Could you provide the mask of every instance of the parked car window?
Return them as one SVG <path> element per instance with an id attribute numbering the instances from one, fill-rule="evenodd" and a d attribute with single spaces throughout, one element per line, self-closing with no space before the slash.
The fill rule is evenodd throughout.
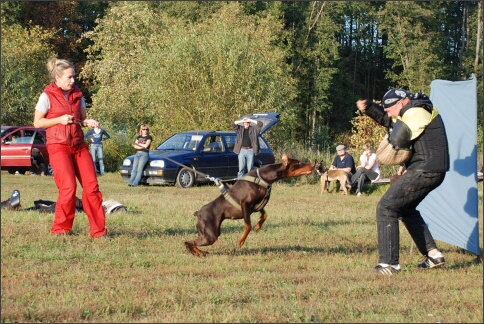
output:
<path id="1" fill-rule="evenodd" d="M 31 144 L 32 142 L 33 137 L 20 137 L 13 143 L 16 144 Z"/>
<path id="2" fill-rule="evenodd" d="M 36 132 L 34 139 L 34 144 L 45 144 L 44 137 L 38 132 Z"/>
<path id="3" fill-rule="evenodd" d="M 5 143 L 9 143 L 11 144 L 18 143 L 18 141 L 21 136 L 21 135 L 20 131 L 18 131 L 13 134 L 9 136 L 8 137 Z"/>
<path id="4" fill-rule="evenodd" d="M 173 136 L 164 142 L 155 149 L 160 150 L 195 150 L 197 144 L 201 141 L 202 137 L 201 135 L 194 135 L 178 134 Z"/>
<path id="5" fill-rule="evenodd" d="M 267 147 L 266 142 L 261 139 L 259 140 L 260 148 L 261 149 L 268 149 L 268 145 Z"/>
<path id="6" fill-rule="evenodd" d="M 16 143 L 27 144 L 32 144 L 33 142 L 34 137 L 35 133 L 35 130 L 24 130 L 23 136 L 19 137 L 16 142 Z"/>
<path id="7" fill-rule="evenodd" d="M 236 134 L 232 135 L 225 136 L 225 141 L 227 150 L 229 151 L 233 151 L 234 145 L 235 147 L 236 135 L 234 135 Z"/>
<path id="8" fill-rule="evenodd" d="M 202 136 L 196 135 L 192 136 L 187 136 L 187 148 L 190 150 L 196 150 L 196 149 L 198 145 L 202 139 Z"/>
<path id="9" fill-rule="evenodd" d="M 222 149 L 221 136 L 208 136 L 204 144 L 203 152 L 222 152 Z"/>

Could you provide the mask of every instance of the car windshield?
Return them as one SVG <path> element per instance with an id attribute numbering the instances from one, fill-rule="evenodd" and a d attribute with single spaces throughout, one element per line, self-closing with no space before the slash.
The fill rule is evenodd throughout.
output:
<path id="1" fill-rule="evenodd" d="M 202 135 L 190 134 L 176 134 L 165 141 L 156 148 L 158 150 L 195 150 L 203 137 Z"/>

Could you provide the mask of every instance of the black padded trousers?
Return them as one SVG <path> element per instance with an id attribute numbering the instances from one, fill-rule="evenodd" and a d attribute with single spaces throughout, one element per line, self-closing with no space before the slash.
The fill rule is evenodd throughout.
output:
<path id="1" fill-rule="evenodd" d="M 445 173 L 430 173 L 408 170 L 391 186 L 378 203 L 376 216 L 377 220 L 379 263 L 384 263 L 394 265 L 399 264 L 399 225 L 398 220 L 401 220 L 407 229 L 421 254 L 427 255 L 427 252 L 437 247 L 431 234 L 417 207 L 420 203 L 431 191 L 439 186 L 443 181 L 445 177 Z"/>

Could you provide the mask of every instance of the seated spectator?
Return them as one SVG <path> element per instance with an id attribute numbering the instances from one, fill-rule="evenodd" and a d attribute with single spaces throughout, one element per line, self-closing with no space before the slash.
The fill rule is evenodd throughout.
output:
<path id="1" fill-rule="evenodd" d="M 369 181 L 373 182 L 380 179 L 380 170 L 378 162 L 376 160 L 376 154 L 372 152 L 370 144 L 363 144 L 363 152 L 360 158 L 360 165 L 356 169 L 356 173 L 351 176 L 351 184 L 353 189 L 356 185 L 356 195 L 360 197 L 363 190 L 364 183 Z"/>
<path id="2" fill-rule="evenodd" d="M 46 163 L 43 156 L 39 149 L 35 148 L 33 148 L 31 154 L 31 165 L 30 170 L 32 174 L 32 175 L 36 175 L 40 174 L 40 175 L 44 176 L 49 173 L 48 172 Z"/>
<path id="3" fill-rule="evenodd" d="M 346 147 L 343 145 L 339 145 L 336 147 L 337 155 L 334 159 L 329 169 L 332 170 L 338 169 L 339 170 L 344 170 L 347 174 L 348 180 L 347 187 L 350 187 L 351 179 L 352 175 L 356 172 L 354 160 L 352 156 L 346 151 Z"/>

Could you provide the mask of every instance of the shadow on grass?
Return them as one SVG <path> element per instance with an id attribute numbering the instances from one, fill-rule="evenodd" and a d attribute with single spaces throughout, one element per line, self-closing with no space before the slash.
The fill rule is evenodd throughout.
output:
<path id="1" fill-rule="evenodd" d="M 300 252 L 330 254 L 343 254 L 370 253 L 375 251 L 376 247 L 369 248 L 357 242 L 342 238 L 343 242 L 345 240 L 350 244 L 344 245 L 340 243 L 330 247 L 306 247 L 298 245 L 270 246 L 259 248 L 248 248 L 236 249 L 230 254 L 237 255 L 248 255 L 274 253 Z M 130 230 L 122 231 L 122 233 L 110 232 L 110 236 L 114 238 L 118 235 L 125 235 L 135 237 L 140 240 L 164 236 L 187 236 L 188 241 L 198 237 L 198 232 L 196 229 L 196 222 L 192 229 L 183 228 L 149 229 L 142 231 Z M 319 228 L 323 231 L 327 231 L 333 227 L 345 226 L 356 223 L 354 221 L 324 221 L 320 222 L 308 221 L 303 221 L 298 223 L 307 226 L 313 226 Z M 222 224 L 221 232 L 221 236 L 234 234 L 241 235 L 243 231 L 244 224 L 242 220 L 238 220 L 239 222 L 234 222 Z M 290 225 L 280 224 L 269 224 L 265 223 L 257 235 L 263 235 L 265 230 L 276 229 L 282 227 L 290 227 Z M 249 240 L 251 235 L 255 235 L 254 224 L 252 232 L 248 238 Z M 359 222 L 362 224 L 372 224 L 369 221 Z M 210 246 L 205 246 L 204 248 L 210 249 Z"/>
<path id="2" fill-rule="evenodd" d="M 483 262 L 480 256 L 475 256 L 474 254 L 475 258 L 474 259 L 465 261 L 463 262 L 456 262 L 451 265 L 446 265 L 446 267 L 447 269 L 456 270 L 460 269 L 469 268 L 473 266 L 477 265 Z M 470 253 L 469 253 L 467 254 L 474 255 Z"/>
<path id="3" fill-rule="evenodd" d="M 260 248 L 256 248 L 238 249 L 233 251 L 232 255 L 254 255 L 258 254 L 279 253 L 295 252 L 314 253 L 329 255 L 341 254 L 342 255 L 359 254 L 363 253 L 368 254 L 375 252 L 377 250 L 376 246 L 372 248 L 368 248 L 367 246 L 358 245 L 349 247 L 347 246 L 338 245 L 334 247 L 326 248 L 328 247 L 311 247 L 296 245 L 283 245 L 281 246 L 269 246 Z"/>
<path id="4" fill-rule="evenodd" d="M 185 228 L 147 229 L 141 232 L 139 231 L 129 230 L 121 231 L 123 234 L 140 238 L 146 238 L 158 236 L 168 236 L 191 235 L 198 235 L 198 232 L 196 228 L 196 219 L 194 219 L 193 227 L 189 229 Z M 350 221 L 325 221 L 321 222 L 307 221 L 303 220 L 298 222 L 297 225 L 301 225 L 318 227 L 324 230 L 329 229 L 333 227 L 350 225 L 355 223 L 363 225 L 364 224 L 374 224 L 369 221 L 362 221 L 358 219 Z M 228 219 L 223 222 L 221 228 L 221 236 L 225 234 L 242 233 L 244 226 L 243 220 L 236 220 L 236 222 L 231 222 L 232 220 Z M 282 227 L 289 227 L 295 224 L 271 224 L 266 220 L 260 231 L 262 234 L 264 230 L 275 229 Z M 252 232 L 256 233 L 254 229 L 258 221 L 252 221 Z M 112 235 L 116 235 L 114 232 Z"/>

